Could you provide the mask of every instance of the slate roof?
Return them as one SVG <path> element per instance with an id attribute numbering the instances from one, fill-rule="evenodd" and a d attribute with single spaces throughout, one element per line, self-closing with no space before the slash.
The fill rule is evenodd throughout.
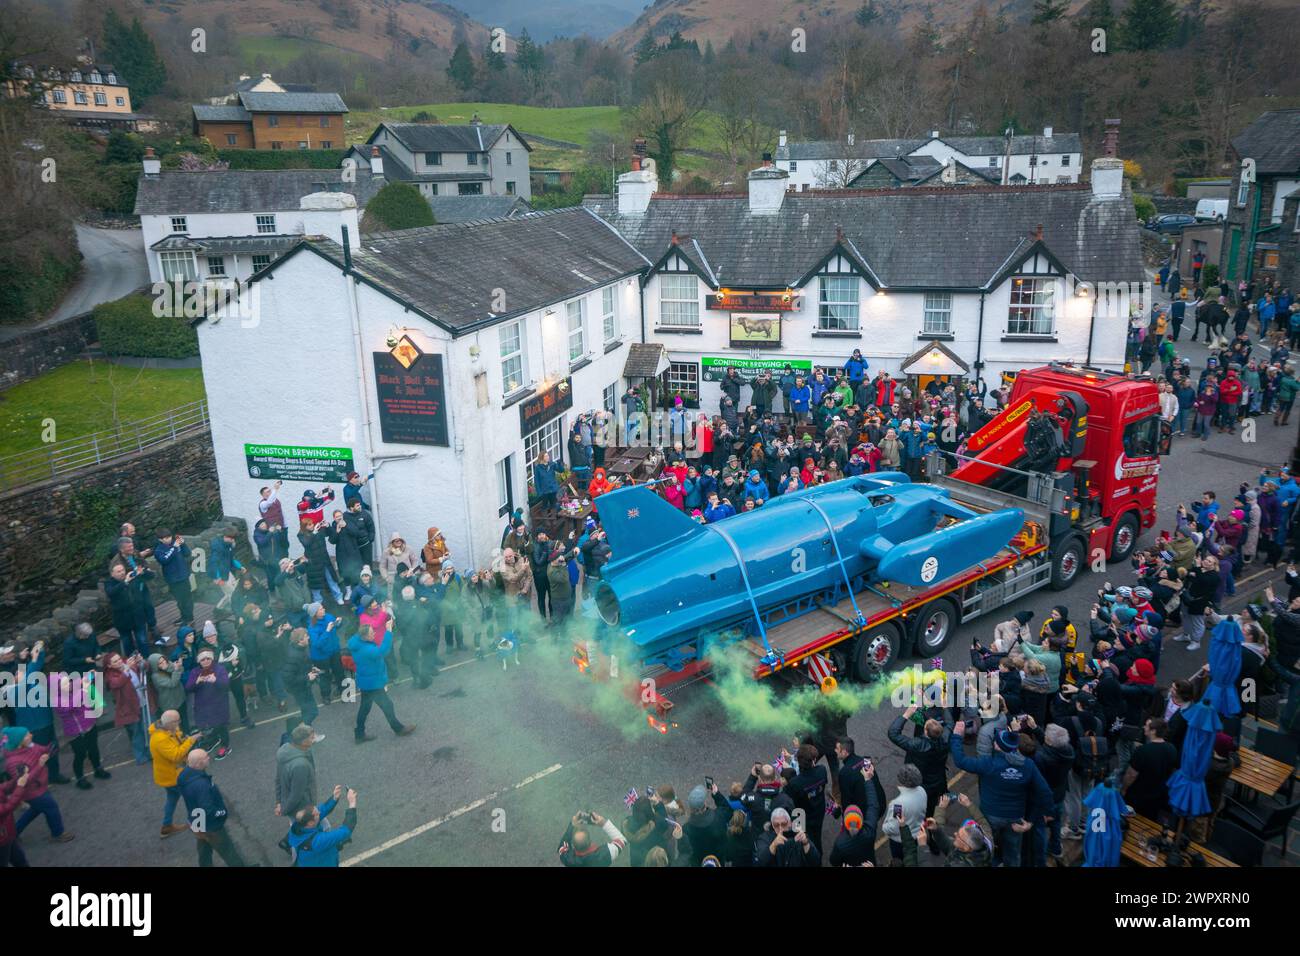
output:
<path id="1" fill-rule="evenodd" d="M 427 182 L 431 183 L 454 182 L 490 181 L 492 177 L 489 173 L 465 170 L 457 172 L 425 173 L 416 173 L 391 149 L 381 144 L 379 147 L 386 179 L 414 183 Z M 369 164 L 371 146 L 354 145 L 349 154 L 362 163 Z"/>
<path id="2" fill-rule="evenodd" d="M 187 235 L 173 234 L 155 242 L 150 248 L 155 251 L 189 250 L 207 254 L 270 254 L 279 255 L 296 245 L 301 235 L 268 235 L 192 238 Z"/>
<path id="3" fill-rule="evenodd" d="M 1300 109 L 1269 110 L 1262 114 L 1240 134 L 1232 139 L 1231 144 L 1239 157 L 1255 159 L 1257 175 L 1280 175 L 1300 172 Z"/>
<path id="4" fill-rule="evenodd" d="M 661 370 L 661 365 L 667 365 L 666 348 L 660 343 L 631 343 L 622 375 L 627 378 L 649 378 L 657 376 Z"/>
<path id="5" fill-rule="evenodd" d="M 1108 200 L 1094 199 L 1089 184 L 1027 187 L 969 186 L 961 188 L 920 186 L 886 190 L 824 190 L 786 193 L 781 210 L 775 214 L 751 215 L 746 196 L 686 197 L 655 196 L 643 217 L 621 217 L 609 198 L 589 197 L 583 203 L 607 221 L 653 262 L 669 248 L 673 231 L 699 245 L 722 285 L 737 288 L 785 288 L 815 270 L 834 247 L 840 227 L 848 244 L 888 289 L 983 289 L 1011 258 L 1033 246 L 1029 237 L 1041 223 L 1045 245 L 1069 271 L 1085 281 L 1140 281 L 1144 276 L 1130 195 Z"/>
<path id="6" fill-rule="evenodd" d="M 932 142 L 930 136 L 912 138 L 892 139 L 856 139 L 852 146 L 840 140 L 823 141 L 789 142 L 787 147 L 777 149 L 775 157 L 782 160 L 877 159 L 902 157 Z M 1046 153 L 1082 153 L 1082 143 L 1078 134 L 1061 132 L 1048 139 L 1040 135 L 1017 135 L 1012 137 L 1012 150 L 1013 154 Z M 1002 155 L 1006 148 L 1005 139 L 1000 136 L 940 136 L 940 140 L 968 156 Z"/>
<path id="7" fill-rule="evenodd" d="M 197 104 L 192 107 L 195 120 L 199 122 L 251 122 L 251 114 L 242 106 L 237 104 L 217 105 L 205 105 Z"/>
<path id="8" fill-rule="evenodd" d="M 331 114 L 348 112 L 347 106 L 337 93 L 277 92 L 250 92 L 239 92 L 239 100 L 244 109 L 251 113 L 264 112 L 297 113 L 324 113 Z"/>
<path id="9" fill-rule="evenodd" d="M 532 211 L 530 205 L 518 196 L 463 195 L 427 197 L 437 223 L 458 223 L 515 217 Z"/>
<path id="10" fill-rule="evenodd" d="M 359 208 L 363 208 L 387 180 L 372 177 L 368 165 L 357 164 L 355 183 L 343 182 L 340 170 L 233 170 L 199 171 L 164 170 L 155 176 L 140 176 L 134 211 L 136 215 L 180 215 L 184 214 L 295 211 L 300 208 L 300 199 L 308 194 L 325 191 L 348 192 L 355 196 Z"/>
<path id="11" fill-rule="evenodd" d="M 568 299 L 644 269 L 649 264 L 627 243 L 614 234 L 606 223 L 581 206 L 483 222 L 447 224 L 367 235 L 351 250 L 354 271 L 364 280 L 457 334 Z M 307 248 L 341 265 L 343 248 L 329 239 L 305 239 L 272 270 Z M 505 309 L 497 314 L 490 310 L 499 289 L 504 293 Z"/>
<path id="12" fill-rule="evenodd" d="M 371 143 L 384 128 L 408 149 L 414 152 L 432 151 L 453 152 L 478 152 L 488 150 L 507 129 L 512 131 L 527 151 L 532 148 L 522 136 L 508 124 L 480 124 L 454 125 L 431 123 L 381 123 L 366 142 Z"/>

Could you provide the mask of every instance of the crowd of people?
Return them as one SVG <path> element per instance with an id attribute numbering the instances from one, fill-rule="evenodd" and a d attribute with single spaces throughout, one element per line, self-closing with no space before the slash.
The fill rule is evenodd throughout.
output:
<path id="1" fill-rule="evenodd" d="M 5 778 L 0 784 L 0 864 L 27 862 L 20 836 L 40 817 L 54 840 L 70 841 L 55 793 L 64 784 L 87 790 L 113 777 L 101 760 L 98 716 L 107 701 L 138 765 L 150 764 L 162 796 L 161 838 L 192 830 L 200 864 L 245 862 L 225 828 L 227 813 L 212 767 L 232 755 L 231 725 L 253 726 L 262 706 L 287 716 L 276 768 L 277 812 L 287 819 L 283 847 L 298 865 L 331 865 L 357 822 L 354 791 L 318 800 L 311 757 L 319 708 L 341 701 L 358 704 L 353 739 L 368 744 L 367 718 L 376 706 L 396 737 L 409 737 L 415 725 L 400 719 L 386 688 L 405 671 L 416 689 L 428 689 L 447 660 L 462 653 L 517 664 L 520 645 L 558 627 L 592 591 L 612 553 L 599 519 L 600 497 L 617 485 L 603 470 L 609 416 L 579 415 L 568 445 L 570 474 L 582 476 L 594 508 L 579 530 L 558 533 L 543 517 L 555 508 L 563 466 L 543 453 L 531 468 L 543 519 L 511 513 L 486 566 L 461 569 L 437 526 L 413 547 L 397 532 L 381 545 L 365 491 L 371 477 L 351 472 L 341 488 L 310 489 L 288 510 L 278 481 L 259 490 L 249 560 L 239 527 L 228 528 L 208 547 L 198 595 L 192 589 L 193 550 L 184 536 L 163 528 L 146 541 L 128 521 L 106 557 L 104 583 L 115 639 L 81 622 L 54 648 L 18 641 L 0 649 L 0 669 L 13 672 L 15 692 L 57 673 L 63 693 L 54 699 L 18 694 L 3 707 Z M 622 850 L 637 864 L 800 865 L 873 862 L 876 835 L 889 836 L 891 863 L 915 866 L 923 847 L 954 865 L 1042 865 L 1078 829 L 1082 788 L 1108 776 L 1134 792 L 1134 807 L 1158 813 L 1141 739 L 1178 746 L 1172 699 L 1187 704 L 1197 693 L 1180 682 L 1158 699 L 1154 679 L 1165 632 L 1194 650 L 1248 562 L 1276 564 L 1294 543 L 1297 484 L 1284 469 L 1243 485 L 1224 508 L 1211 493 L 1178 511 L 1178 524 L 1135 558 L 1135 586 L 1104 590 L 1084 635 L 1060 607 L 1035 637 L 1020 617 L 999 625 L 989 646 L 974 644 L 972 665 L 1001 679 L 1000 714 L 986 719 L 967 708 L 908 710 L 895 720 L 887 739 L 907 755 L 892 798 L 838 717 L 798 737 L 793 748 L 727 787 L 697 785 L 680 805 L 671 787 L 630 794 L 623 828 L 591 810 L 575 815 L 560 847 L 565 864 L 611 863 Z M 1006 402 L 1008 390 L 933 380 L 918 390 L 877 371 L 856 350 L 838 371 L 762 373 L 749 382 L 727 370 L 718 415 L 690 417 L 679 400 L 669 413 L 658 488 L 666 500 L 701 522 L 719 521 L 778 495 L 850 475 L 894 469 L 922 479 L 929 451 L 955 451 Z M 1288 416 L 1296 385 L 1285 344 L 1276 344 L 1261 378 L 1248 339 L 1213 357 L 1200 385 L 1217 393 L 1216 426 L 1230 431 L 1240 416 L 1222 397 L 1240 379 L 1243 413 Z M 1291 569 L 1289 599 L 1247 612 L 1245 654 L 1258 653 L 1280 683 L 1296 682 L 1296 577 Z M 965 768 L 982 780 L 978 802 L 946 791 L 949 766 Z M 1171 359 L 1166 372 L 1180 434 L 1188 367 Z M 155 600 L 165 592 L 177 605 L 175 625 L 160 629 Z M 1264 617 L 1291 641 L 1271 655 L 1261 637 Z M 841 831 L 824 847 L 821 823 L 830 816 Z M 1300 695 L 1291 695 L 1282 720 L 1293 724 Z M 624 404 L 644 412 L 641 394 L 631 389 Z M 328 818 L 345 798 L 344 823 L 335 827 Z"/>

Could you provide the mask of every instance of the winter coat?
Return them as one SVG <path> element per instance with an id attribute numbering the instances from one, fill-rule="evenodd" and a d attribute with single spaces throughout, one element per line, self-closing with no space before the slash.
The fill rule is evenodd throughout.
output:
<path id="1" fill-rule="evenodd" d="M 357 821 L 357 809 L 348 807 L 342 826 L 325 829 L 325 819 L 338 803 L 332 798 L 318 806 L 321 820 L 317 827 L 298 829 L 292 826 L 286 840 L 295 854 L 295 867 L 338 867 L 341 847 L 351 840 Z"/>
<path id="2" fill-rule="evenodd" d="M 180 728 L 168 731 L 155 722 L 148 727 L 150 752 L 152 756 L 154 781 L 157 786 L 166 788 L 176 786 L 180 772 L 184 768 L 187 755 L 198 739 L 186 736 Z"/>
<path id="3" fill-rule="evenodd" d="M 946 789 L 948 752 L 948 738 L 950 731 L 946 727 L 938 739 L 923 735 L 916 737 L 904 736 L 905 717 L 898 715 L 888 729 L 889 740 L 905 752 L 905 763 L 913 764 L 921 771 L 923 788 L 940 791 Z"/>
<path id="4" fill-rule="evenodd" d="M 546 573 L 552 607 L 556 614 L 567 614 L 573 606 L 573 597 L 567 565 L 551 563 L 547 567 Z"/>
<path id="5" fill-rule="evenodd" d="M 206 670 L 197 667 L 186 676 L 185 687 L 193 696 L 193 705 L 190 713 L 194 723 L 203 728 L 208 728 L 228 725 L 230 721 L 230 711 L 229 674 L 221 664 L 214 664 Z M 214 681 L 198 682 L 200 677 L 215 677 Z"/>
<path id="6" fill-rule="evenodd" d="M 356 682 L 358 690 L 365 691 L 382 690 L 389 681 L 385 659 L 392 649 L 393 638 L 391 631 L 386 631 L 380 644 L 363 640 L 359 634 L 355 634 L 348 640 L 347 648 L 356 666 Z"/>
<path id="7" fill-rule="evenodd" d="M 209 577 L 215 580 L 223 580 L 230 576 L 233 571 L 242 570 L 242 566 L 235 556 L 234 545 L 223 537 L 217 537 L 211 542 L 210 549 L 208 571 Z"/>
<path id="8" fill-rule="evenodd" d="M 303 548 L 307 562 L 305 575 L 307 586 L 311 591 L 323 591 L 327 585 L 327 569 L 332 575 L 333 571 L 332 563 L 326 544 L 328 535 L 323 531 L 304 531 L 299 532 L 298 539 Z"/>
<path id="9" fill-rule="evenodd" d="M 184 799 L 189 820 L 203 820 L 203 832 L 212 833 L 224 829 L 227 817 L 227 810 L 222 796 L 215 782 L 207 772 L 187 767 L 179 773 L 178 784 Z"/>
<path id="10" fill-rule="evenodd" d="M 26 788 L 19 788 L 16 777 L 0 783 L 0 847 L 6 847 L 12 845 L 17 838 L 16 822 L 14 818 L 14 813 L 23 802 L 34 797 Z"/>
<path id="11" fill-rule="evenodd" d="M 31 745 L 4 751 L 5 769 L 14 781 L 21 776 L 24 767 L 28 768 L 29 776 L 24 798 L 29 801 L 43 795 L 48 791 L 49 777 L 48 764 L 42 766 L 39 759 L 52 750 L 52 746 L 33 743 Z"/>
<path id="12" fill-rule="evenodd" d="M 1050 812 L 1053 803 L 1051 791 L 1037 767 L 1020 754 L 997 751 L 986 757 L 969 758 L 965 755 L 961 739 L 954 734 L 950 740 L 950 750 L 955 766 L 978 775 L 980 780 L 980 805 L 986 816 L 1015 820 L 1026 818 L 1032 819 Z"/>
<path id="13" fill-rule="evenodd" d="M 164 672 L 159 665 L 165 656 L 156 652 L 148 657 L 149 669 L 149 677 L 157 703 L 157 711 L 178 710 L 185 703 L 185 692 L 182 686 L 182 667 L 172 666 Z"/>
<path id="14" fill-rule="evenodd" d="M 534 462 L 533 469 L 534 489 L 537 495 L 558 494 L 559 490 L 558 473 L 561 469 L 560 464 L 554 460 L 544 464 Z"/>
<path id="15" fill-rule="evenodd" d="M 784 843 L 773 851 L 772 845 L 776 837 L 775 832 L 769 829 L 759 836 L 755 866 L 762 867 L 795 868 L 804 867 L 821 867 L 821 855 L 811 838 L 804 844 L 797 843 L 791 830 L 786 832 Z"/>
<path id="16" fill-rule="evenodd" d="M 276 764 L 275 797 L 282 816 L 291 819 L 298 811 L 315 802 L 316 771 L 314 758 L 310 750 L 305 750 L 286 741 L 277 749 Z"/>
<path id="17" fill-rule="evenodd" d="M 514 563 L 503 563 L 500 571 L 505 595 L 512 598 L 531 594 L 532 584 L 532 575 L 528 561 L 517 554 Z"/>
<path id="18" fill-rule="evenodd" d="M 187 544 L 176 545 L 173 538 L 173 544 L 168 545 L 159 540 L 154 544 L 153 556 L 160 566 L 163 573 L 164 580 L 169 584 L 187 580 L 190 574 L 190 560 L 191 550 Z"/>
<path id="19" fill-rule="evenodd" d="M 140 694 L 140 687 L 147 687 L 149 682 L 141 675 L 136 675 L 141 684 L 136 684 L 128 672 L 110 667 L 105 670 L 105 680 L 114 702 L 114 726 L 121 727 L 139 724 L 142 714 L 142 704 Z"/>
<path id="20" fill-rule="evenodd" d="M 326 532 L 329 541 L 335 545 L 335 557 L 341 577 L 356 581 L 365 562 L 364 554 L 366 545 L 365 530 L 359 522 L 351 521 L 345 518 L 341 530 L 335 525 L 331 525 Z"/>

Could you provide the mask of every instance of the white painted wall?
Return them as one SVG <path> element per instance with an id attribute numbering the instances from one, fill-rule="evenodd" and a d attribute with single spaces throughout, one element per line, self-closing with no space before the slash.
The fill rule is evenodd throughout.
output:
<path id="1" fill-rule="evenodd" d="M 1020 174 L 1028 180 L 1038 183 L 1078 182 L 1082 173 L 1082 158 L 1080 153 L 1056 152 L 1038 152 L 1036 167 L 1029 166 L 1030 154 L 1013 154 L 1010 161 L 1009 176 Z M 812 188 L 831 188 L 837 183 L 845 181 L 843 174 L 828 175 L 828 168 L 831 158 L 807 160 L 777 160 L 775 165 L 789 173 L 789 186 L 801 191 Z M 990 168 L 988 155 L 968 155 L 957 150 L 940 140 L 933 140 L 913 151 L 908 156 L 929 156 L 942 163 L 955 156 L 958 161 L 976 171 L 994 175 L 1000 179 L 1004 158 L 1002 154 L 996 155 L 997 165 Z M 869 168 L 877 161 L 875 159 L 852 160 L 854 177 Z M 841 157 L 836 160 L 842 169 L 846 160 Z M 1068 164 L 1061 165 L 1064 158 Z"/>
<path id="2" fill-rule="evenodd" d="M 356 285 L 365 365 L 359 386 L 346 280 L 338 268 L 305 250 L 275 269 L 273 281 L 257 282 L 258 308 L 256 323 L 230 318 L 198 327 L 224 513 L 256 520 L 258 490 L 266 481 L 248 477 L 243 445 L 250 442 L 352 447 L 356 471 L 366 474 L 376 465 L 366 454 L 365 397 L 373 396 L 372 352 L 385 350 L 389 327 L 404 327 L 423 352 L 443 354 L 451 447 L 383 444 L 374 399 L 369 399 L 375 456 L 414 454 L 412 458 L 380 463 L 373 484 L 381 544 L 396 530 L 414 547 L 422 546 L 429 526 L 441 528 L 459 568 L 486 564 L 502 533 L 495 463 L 513 454 L 516 506 L 526 506 L 526 480 L 519 404 L 504 407 L 499 360 L 499 326 L 455 339 L 366 285 Z M 639 318 L 635 279 L 614 283 L 622 333 L 615 348 L 606 353 L 599 324 L 600 291 L 586 295 L 590 363 L 572 373 L 574 406 L 564 417 L 565 432 L 578 412 L 600 407 L 602 389 L 620 380 L 629 341 L 637 335 Z M 562 302 L 551 319 L 536 311 L 523 317 L 528 345 L 528 373 L 536 381 L 570 374 Z M 286 482 L 282 495 L 289 518 L 307 482 Z M 489 401 L 480 407 L 475 374 L 486 373 Z M 301 551 L 291 535 L 291 552 Z"/>

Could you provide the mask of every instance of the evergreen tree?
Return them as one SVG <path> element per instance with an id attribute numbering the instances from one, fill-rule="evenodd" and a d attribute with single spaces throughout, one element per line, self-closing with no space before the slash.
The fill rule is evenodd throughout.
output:
<path id="1" fill-rule="evenodd" d="M 654 58 L 659 52 L 659 48 L 650 32 L 648 30 L 635 47 L 634 54 L 635 62 L 639 65 L 643 64 Z"/>
<path id="2" fill-rule="evenodd" d="M 526 28 L 521 30 L 516 46 L 515 62 L 521 73 L 535 92 L 541 86 L 541 76 L 545 66 L 545 55 L 543 50 L 533 42 Z"/>
<path id="3" fill-rule="evenodd" d="M 1034 0 L 1034 14 L 1031 22 L 1036 25 L 1050 24 L 1063 18 L 1068 11 L 1069 0 Z"/>
<path id="4" fill-rule="evenodd" d="M 430 205 L 417 188 L 407 183 L 395 181 L 389 183 L 377 192 L 367 205 L 365 215 L 380 230 L 401 230 L 436 224 Z"/>
<path id="5" fill-rule="evenodd" d="M 166 68 L 151 39 L 137 18 L 128 26 L 110 7 L 104 19 L 102 52 L 131 90 L 133 104 L 137 105 L 158 92 L 166 82 Z"/>
<path id="6" fill-rule="evenodd" d="M 490 40 L 482 58 L 483 70 L 498 73 L 504 73 L 508 67 L 508 62 L 505 53 L 495 50 L 493 46 L 493 41 Z"/>
<path id="7" fill-rule="evenodd" d="M 865 28 L 880 18 L 880 14 L 876 7 L 875 0 L 865 0 L 855 14 L 855 20 L 858 25 Z"/>
<path id="8" fill-rule="evenodd" d="M 1080 30 L 1088 32 L 1094 29 L 1101 29 L 1109 33 L 1115 26 L 1116 20 L 1111 0 L 1089 0 L 1076 16 L 1076 22 Z"/>
<path id="9" fill-rule="evenodd" d="M 463 92 L 467 92 L 475 85 L 476 70 L 473 58 L 466 43 L 462 41 L 456 46 L 446 71 L 448 78 Z"/>
<path id="10" fill-rule="evenodd" d="M 1124 48 L 1131 51 L 1146 51 L 1162 49 L 1169 45 L 1179 27 L 1173 0 L 1132 0 L 1123 15 L 1120 26 L 1120 38 Z"/>

